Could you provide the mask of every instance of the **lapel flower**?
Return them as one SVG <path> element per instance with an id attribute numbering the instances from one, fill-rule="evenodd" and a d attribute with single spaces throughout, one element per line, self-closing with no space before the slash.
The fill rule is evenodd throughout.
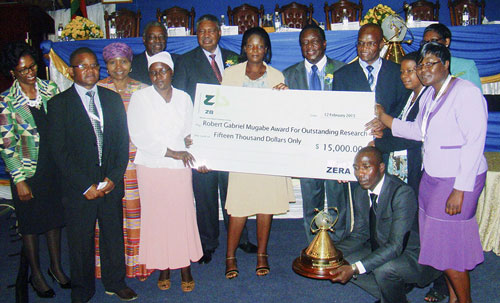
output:
<path id="1" fill-rule="evenodd" d="M 227 68 L 234 65 L 239 63 L 238 60 L 238 56 L 234 55 L 228 57 L 224 64 L 225 66 L 225 68 Z"/>
<path id="2" fill-rule="evenodd" d="M 333 75 L 334 71 L 334 67 L 333 64 L 330 63 L 326 65 L 325 70 L 324 84 L 327 85 L 331 86 L 332 85 L 334 76 Z"/>

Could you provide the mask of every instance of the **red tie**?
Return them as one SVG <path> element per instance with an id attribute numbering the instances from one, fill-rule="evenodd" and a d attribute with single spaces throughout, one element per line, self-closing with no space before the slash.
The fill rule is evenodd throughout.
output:
<path id="1" fill-rule="evenodd" d="M 220 84 L 222 81 L 222 77 L 219 69 L 217 64 L 215 60 L 215 54 L 210 54 L 211 62 L 211 66 L 218 81 Z"/>

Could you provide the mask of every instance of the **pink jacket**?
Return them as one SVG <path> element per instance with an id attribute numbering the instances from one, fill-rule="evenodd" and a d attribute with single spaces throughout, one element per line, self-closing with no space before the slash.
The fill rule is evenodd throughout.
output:
<path id="1" fill-rule="evenodd" d="M 476 176 L 487 170 L 487 162 L 483 155 L 486 135 L 488 115 L 486 101 L 478 87 L 469 81 L 456 78 L 430 115 L 423 147 L 424 152 L 423 165 L 426 172 L 432 177 L 455 177 L 454 189 L 466 191 L 473 191 Z M 393 135 L 409 139 L 418 140 L 422 139 L 421 125 L 426 108 L 432 100 L 435 93 L 434 88 L 430 87 L 421 97 L 419 114 L 414 122 L 405 122 L 397 119 L 393 119 L 392 130 Z"/>

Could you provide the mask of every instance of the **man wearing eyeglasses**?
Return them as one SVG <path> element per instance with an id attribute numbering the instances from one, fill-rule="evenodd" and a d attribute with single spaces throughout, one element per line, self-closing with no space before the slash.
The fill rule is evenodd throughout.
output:
<path id="1" fill-rule="evenodd" d="M 95 53 L 87 48 L 80 48 L 71 53 L 69 73 L 74 78 L 74 85 L 51 100 L 48 110 L 49 132 L 49 142 L 54 159 L 64 179 L 62 185 L 63 202 L 66 220 L 69 246 L 72 290 L 71 296 L 72 302 L 89 302 L 95 292 L 95 278 L 94 231 L 97 220 L 100 227 L 100 252 L 102 267 L 102 281 L 107 294 L 116 295 L 121 299 L 129 301 L 137 298 L 137 294 L 125 284 L 125 269 L 122 216 L 122 198 L 124 194 L 123 176 L 128 162 L 128 131 L 125 111 L 120 96 L 110 90 L 95 85 L 99 79 L 99 66 Z"/>
<path id="2" fill-rule="evenodd" d="M 380 53 L 384 45 L 382 28 L 375 24 L 366 24 L 361 27 L 358 33 L 357 48 L 357 54 L 359 59 L 338 70 L 334 75 L 335 80 L 333 86 L 333 91 L 352 91 L 375 92 L 375 96 L 376 102 L 384 107 L 387 113 L 394 117 L 398 116 L 402 109 L 410 92 L 404 86 L 400 78 L 400 66 L 393 62 L 384 59 L 380 57 Z"/>
<path id="3" fill-rule="evenodd" d="M 403 108 L 409 95 L 411 92 L 405 88 L 400 78 L 400 66 L 393 62 L 384 59 L 380 57 L 380 53 L 384 45 L 383 38 L 383 33 L 381 27 L 376 24 L 365 24 L 360 28 L 356 45 L 357 51 L 358 59 L 351 63 L 343 67 L 334 73 L 334 81 L 332 90 L 337 91 L 350 91 L 375 92 L 375 101 L 383 106 L 388 114 L 396 118 Z M 350 206 L 346 203 L 343 205 L 339 205 L 338 209 L 344 220 L 349 222 L 349 216 L 353 216 L 349 210 Z M 348 182 L 353 191 L 358 186 L 358 182 Z M 352 228 L 354 222 L 351 222 L 350 230 Z"/>
<path id="4" fill-rule="evenodd" d="M 167 32 L 164 26 L 160 23 L 156 21 L 152 21 L 146 25 L 146 27 L 143 33 L 143 43 L 145 47 L 145 51 L 134 56 L 132 61 L 131 70 L 129 74 L 131 78 L 152 86 L 152 84 L 148 72 L 148 58 L 166 49 L 167 37 Z M 175 64 L 176 56 L 171 54 Z"/>

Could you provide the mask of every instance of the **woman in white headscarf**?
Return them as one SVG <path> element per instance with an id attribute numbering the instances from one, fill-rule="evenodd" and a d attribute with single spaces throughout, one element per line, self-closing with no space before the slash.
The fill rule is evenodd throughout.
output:
<path id="1" fill-rule="evenodd" d="M 174 70 L 174 65 L 169 53 L 162 52 L 148 58 L 149 74 L 153 86 L 134 92 L 128 110 L 128 123 L 131 141 L 138 148 L 135 159 L 141 204 L 141 224 L 139 262 L 148 268 L 161 270 L 157 286 L 163 290 L 170 288 L 170 269 L 181 269 L 181 287 L 184 292 L 192 291 L 195 285 L 190 269 L 190 263 L 199 260 L 202 255 L 201 243 L 198 231 L 193 197 L 191 168 L 194 158 L 186 149 L 185 139 L 190 134 L 193 105 L 188 94 L 171 86 L 171 82 Z"/>

